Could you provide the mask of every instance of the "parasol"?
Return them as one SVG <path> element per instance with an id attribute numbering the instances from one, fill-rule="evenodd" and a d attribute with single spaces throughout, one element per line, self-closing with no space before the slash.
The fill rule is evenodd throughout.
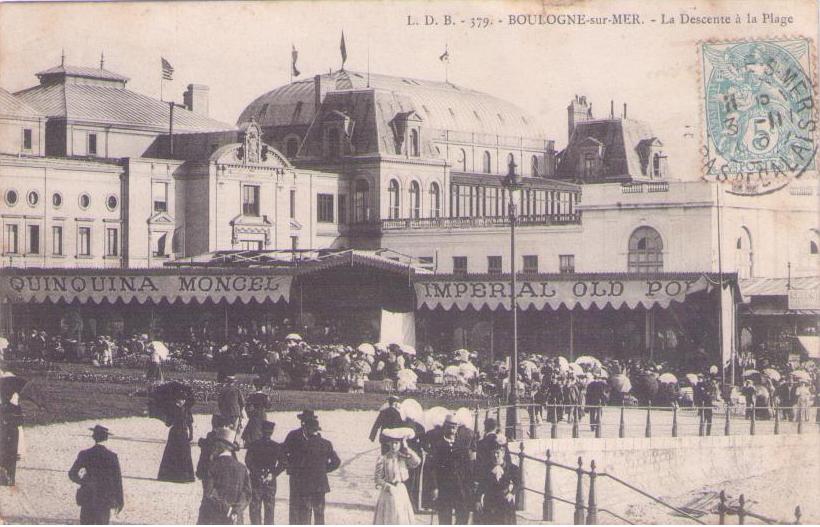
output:
<path id="1" fill-rule="evenodd" d="M 453 354 L 457 360 L 466 362 L 469 361 L 470 355 L 469 351 L 465 349 L 462 348 L 457 350 L 453 352 Z"/>
<path id="2" fill-rule="evenodd" d="M 690 384 L 694 385 L 698 384 L 699 380 L 697 375 L 693 373 L 689 373 L 685 375 L 685 377 Z"/>
<path id="3" fill-rule="evenodd" d="M 376 349 L 372 344 L 366 343 L 362 343 L 357 347 L 357 351 L 363 354 L 372 356 L 376 354 Z"/>
<path id="4" fill-rule="evenodd" d="M 470 410 L 464 407 L 461 407 L 456 411 L 454 416 L 456 421 L 461 425 L 469 428 L 473 426 L 473 416 Z"/>
<path id="5" fill-rule="evenodd" d="M 448 410 L 442 407 L 433 407 L 424 412 L 424 425 L 426 430 L 429 431 L 433 429 L 437 426 L 441 426 L 444 422 L 445 418 L 449 414 Z"/>
<path id="6" fill-rule="evenodd" d="M 169 355 L 169 350 L 163 342 L 159 341 L 151 341 L 149 344 L 149 348 L 156 352 L 162 360 L 166 360 Z"/>
<path id="7" fill-rule="evenodd" d="M 631 392 L 632 387 L 631 382 L 627 376 L 623 374 L 616 374 L 610 378 L 609 382 L 613 389 L 618 392 L 623 394 Z"/>
<path id="8" fill-rule="evenodd" d="M 658 377 L 658 381 L 661 383 L 666 384 L 673 384 L 677 382 L 678 382 L 678 380 L 676 376 L 671 373 L 663 373 Z"/>
<path id="9" fill-rule="evenodd" d="M 402 352 L 408 355 L 415 356 L 417 353 L 415 347 L 408 345 L 404 344 L 400 344 L 399 346 Z"/>
<path id="10" fill-rule="evenodd" d="M 195 402 L 195 396 L 191 387 L 178 381 L 170 381 L 159 386 L 151 393 L 148 403 L 148 416 L 160 419 L 167 423 L 177 410 L 176 401 L 183 400 L 186 407 L 191 408 Z"/>
<path id="11" fill-rule="evenodd" d="M 525 360 L 520 363 L 519 367 L 528 373 L 526 373 L 529 377 L 533 371 L 537 371 L 538 367 L 533 361 L 529 360 Z"/>
<path id="12" fill-rule="evenodd" d="M 781 380 L 781 376 L 779 372 L 776 370 L 772 368 L 765 368 L 762 373 L 768 377 L 770 379 L 774 381 L 778 381 Z"/>
<path id="13" fill-rule="evenodd" d="M 559 356 L 557 360 L 558 360 L 558 362 L 559 370 L 563 372 L 568 370 L 567 369 L 569 368 L 569 364 L 568 360 L 564 357 L 563 356 Z"/>
<path id="14" fill-rule="evenodd" d="M 803 370 L 796 370 L 791 373 L 792 377 L 800 381 L 806 382 L 810 382 L 811 381 L 811 377 L 809 373 L 807 371 Z"/>
<path id="15" fill-rule="evenodd" d="M 479 372 L 477 368 L 473 364 L 469 362 L 465 362 L 458 366 L 459 375 L 467 379 L 471 379 L 477 376 Z"/>
<path id="16" fill-rule="evenodd" d="M 374 349 L 379 352 L 383 353 L 388 351 L 388 345 L 384 343 L 380 342 L 377 342 L 373 344 Z"/>
<path id="17" fill-rule="evenodd" d="M 601 368 L 598 374 L 602 379 L 608 379 L 610 376 L 609 372 L 605 369 Z"/>
<path id="18" fill-rule="evenodd" d="M 584 373 L 583 369 L 579 364 L 575 363 L 570 363 L 568 366 L 569 370 L 570 370 L 576 375 L 583 375 Z"/>
<path id="19" fill-rule="evenodd" d="M 588 365 L 592 367 L 601 367 L 601 363 L 599 359 L 591 356 L 579 356 L 574 362 L 575 364 L 582 365 Z"/>
<path id="20" fill-rule="evenodd" d="M 398 372 L 397 377 L 397 390 L 400 391 L 414 390 L 417 389 L 417 382 L 418 378 L 416 373 L 410 369 L 403 369 Z"/>
<path id="21" fill-rule="evenodd" d="M 411 398 L 407 398 L 401 402 L 401 407 L 404 411 L 405 416 L 410 419 L 420 424 L 424 422 L 424 412 L 420 404 L 415 400 Z"/>
<path id="22" fill-rule="evenodd" d="M 9 344 L 9 341 L 4 337 L 0 337 L 0 351 L 4 351 L 8 348 Z"/>
<path id="23" fill-rule="evenodd" d="M 745 370 L 742 375 L 745 378 L 750 378 L 758 376 L 759 377 L 760 376 L 760 372 L 758 370 L 750 369 L 749 370 Z"/>
<path id="24" fill-rule="evenodd" d="M 452 366 L 447 366 L 444 370 L 444 375 L 447 376 L 460 377 L 461 375 L 461 370 L 459 366 L 455 365 L 450 365 Z"/>

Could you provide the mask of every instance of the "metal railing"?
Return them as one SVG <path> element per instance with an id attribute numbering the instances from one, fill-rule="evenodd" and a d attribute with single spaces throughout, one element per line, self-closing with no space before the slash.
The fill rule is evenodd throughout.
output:
<path id="1" fill-rule="evenodd" d="M 385 219 L 362 223 L 351 223 L 345 227 L 351 230 L 358 231 L 376 232 L 404 230 L 445 229 L 464 229 L 475 228 L 508 227 L 510 223 L 509 217 L 505 215 L 497 216 L 455 217 L 407 218 Z M 573 213 L 525 215 L 517 217 L 516 226 L 550 226 L 581 225 L 581 212 Z"/>

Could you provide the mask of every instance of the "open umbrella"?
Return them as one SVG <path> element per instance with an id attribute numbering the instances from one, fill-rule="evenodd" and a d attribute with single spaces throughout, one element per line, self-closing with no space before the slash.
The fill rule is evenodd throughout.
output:
<path id="1" fill-rule="evenodd" d="M 409 398 L 401 401 L 401 407 L 404 411 L 405 416 L 410 419 L 420 424 L 424 424 L 424 412 L 420 404 L 415 400 L 415 399 Z"/>
<path id="2" fill-rule="evenodd" d="M 623 394 L 629 393 L 632 388 L 631 382 L 627 376 L 623 374 L 616 374 L 609 379 L 610 386 L 616 391 Z"/>
<path id="3" fill-rule="evenodd" d="M 685 375 L 685 377 L 690 384 L 694 385 L 698 384 L 699 380 L 697 375 L 693 373 L 689 373 Z"/>
<path id="4" fill-rule="evenodd" d="M 782 378 L 781 377 L 780 373 L 776 370 L 772 368 L 766 368 L 761 372 L 765 375 L 770 379 L 774 381 L 778 381 Z"/>
<path id="5" fill-rule="evenodd" d="M 584 372 L 582 367 L 579 364 L 575 363 L 570 363 L 568 366 L 569 370 L 570 370 L 576 375 L 583 375 Z"/>
<path id="6" fill-rule="evenodd" d="M 567 370 L 569 366 L 569 362 L 568 361 L 565 357 L 561 356 L 557 358 L 558 362 L 559 370 L 563 372 Z"/>
<path id="7" fill-rule="evenodd" d="M 448 410 L 442 407 L 433 407 L 424 412 L 424 425 L 426 430 L 429 431 L 433 429 L 437 426 L 443 425 L 445 418 L 449 414 Z"/>
<path id="8" fill-rule="evenodd" d="M 469 428 L 473 426 L 473 416 L 470 410 L 466 408 L 462 407 L 456 411 L 454 416 L 456 421 L 461 425 L 465 426 Z"/>
<path id="9" fill-rule="evenodd" d="M 478 368 L 470 362 L 464 362 L 458 366 L 459 373 L 463 378 L 467 379 L 471 379 L 475 377 L 479 374 Z"/>
<path id="10" fill-rule="evenodd" d="M 186 407 L 192 407 L 195 402 L 195 398 L 193 390 L 190 386 L 177 381 L 170 381 L 156 387 L 150 395 L 148 403 L 148 413 L 149 417 L 157 418 L 167 422 L 173 414 L 176 401 L 183 400 Z"/>
<path id="11" fill-rule="evenodd" d="M 151 341 L 149 344 L 149 348 L 157 352 L 159 356 L 162 360 L 166 360 L 169 354 L 169 350 L 163 342 L 159 341 Z"/>
<path id="12" fill-rule="evenodd" d="M 470 355 L 470 354 L 468 350 L 462 348 L 457 350 L 453 352 L 454 358 L 455 356 L 456 360 L 463 361 L 469 361 Z"/>
<path id="13" fill-rule="evenodd" d="M 526 375 L 531 376 L 532 372 L 538 371 L 538 367 L 535 363 L 530 360 L 526 360 L 521 362 L 519 366 L 522 371 L 526 372 Z"/>
<path id="14" fill-rule="evenodd" d="M 608 379 L 610 376 L 609 372 L 605 369 L 601 368 L 598 373 L 602 379 Z"/>
<path id="15" fill-rule="evenodd" d="M 417 353 L 415 347 L 408 345 L 404 344 L 400 344 L 399 346 L 402 352 L 408 355 L 415 356 Z"/>
<path id="16" fill-rule="evenodd" d="M 601 363 L 599 359 L 591 356 L 581 356 L 574 360 L 575 364 L 584 365 L 588 365 L 591 367 L 601 367 Z"/>
<path id="17" fill-rule="evenodd" d="M 755 378 L 755 377 L 759 378 L 760 374 L 759 370 L 750 369 L 749 370 L 745 370 L 742 374 L 743 378 Z"/>
<path id="18" fill-rule="evenodd" d="M 810 382 L 811 378 L 810 374 L 806 371 L 802 370 L 796 370 L 791 373 L 792 377 L 800 381 L 806 382 Z"/>
<path id="19" fill-rule="evenodd" d="M 676 376 L 671 373 L 663 373 L 658 377 L 658 381 L 661 383 L 666 384 L 673 384 L 677 382 L 678 382 L 678 380 Z"/>
<path id="20" fill-rule="evenodd" d="M 362 343 L 357 347 L 357 351 L 363 354 L 372 356 L 376 354 L 376 349 L 372 344 L 366 343 Z"/>

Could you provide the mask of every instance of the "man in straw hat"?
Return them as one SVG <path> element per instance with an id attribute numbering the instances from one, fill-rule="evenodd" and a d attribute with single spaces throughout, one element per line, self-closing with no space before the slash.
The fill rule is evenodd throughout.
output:
<path id="1" fill-rule="evenodd" d="M 233 440 L 233 433 L 228 429 L 216 429 L 214 441 L 214 456 L 206 470 L 206 476 L 203 480 L 203 498 L 200 506 L 198 524 L 222 525 L 227 524 L 241 524 L 243 512 L 250 502 L 252 491 L 249 472 L 246 467 L 235 458 L 237 447 Z"/>
<path id="2" fill-rule="evenodd" d="M 81 451 L 68 473 L 69 478 L 75 483 L 80 485 L 76 495 L 76 501 L 80 508 L 80 523 L 95 525 L 110 523 L 111 508 L 116 509 L 118 513 L 123 509 L 124 503 L 121 471 L 118 456 L 103 445 L 111 434 L 107 428 L 97 424 L 91 431 L 95 445 L 89 449 Z"/>
<path id="3" fill-rule="evenodd" d="M 463 525 L 468 523 L 471 499 L 472 471 L 472 463 L 470 457 L 469 443 L 457 440 L 456 434 L 460 425 L 452 414 L 448 414 L 444 421 L 443 434 L 433 440 L 430 447 L 432 468 L 430 485 L 432 489 L 435 502 L 435 508 L 438 514 L 439 524 L 454 524 Z"/>
<path id="4" fill-rule="evenodd" d="M 318 419 L 309 417 L 304 419 L 302 430 L 303 437 L 286 448 L 286 461 L 290 478 L 290 500 L 294 505 L 291 510 L 292 517 L 289 524 L 325 524 L 325 496 L 330 490 L 327 474 L 337 469 L 341 463 L 330 442 L 321 437 Z"/>

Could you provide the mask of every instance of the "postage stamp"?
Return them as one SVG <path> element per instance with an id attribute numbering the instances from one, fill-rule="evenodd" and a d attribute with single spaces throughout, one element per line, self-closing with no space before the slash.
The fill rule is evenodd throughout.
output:
<path id="1" fill-rule="evenodd" d="M 813 80 L 812 41 L 803 38 L 789 40 L 718 42 L 701 42 L 705 144 L 704 151 L 704 179 L 730 183 L 734 192 L 744 194 L 759 194 L 773 191 L 817 168 L 817 120 Z"/>

